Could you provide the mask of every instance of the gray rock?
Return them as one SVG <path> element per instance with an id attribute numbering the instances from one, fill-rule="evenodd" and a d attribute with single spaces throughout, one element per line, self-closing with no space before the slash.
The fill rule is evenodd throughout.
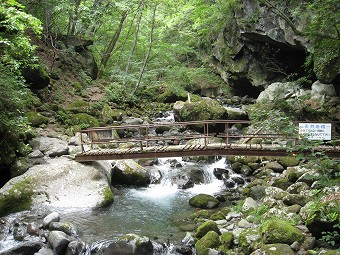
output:
<path id="1" fill-rule="evenodd" d="M 0 251 L 0 255 L 31 255 L 37 252 L 42 248 L 43 244 L 42 242 L 38 241 L 29 241 L 27 242 L 23 242 L 18 244 L 11 248 L 6 250 Z"/>
<path id="2" fill-rule="evenodd" d="M 282 173 L 284 171 L 284 167 L 280 164 L 277 162 L 268 162 L 270 163 L 266 164 L 265 168 L 268 169 L 270 169 L 277 173 Z"/>
<path id="3" fill-rule="evenodd" d="M 60 231 L 51 231 L 49 234 L 47 239 L 49 243 L 52 247 L 53 249 L 56 254 L 64 254 L 66 251 L 67 247 L 70 242 L 70 240 L 69 238 L 64 232 Z"/>
<path id="4" fill-rule="evenodd" d="M 43 219 L 43 226 L 46 230 L 52 222 L 58 222 L 60 221 L 60 217 L 59 213 L 55 212 L 52 212 Z"/>
<path id="5" fill-rule="evenodd" d="M 34 150 L 39 150 L 42 152 L 46 155 L 52 157 L 67 155 L 69 152 L 68 144 L 64 141 L 61 140 L 57 138 L 45 137 L 36 137 L 38 138 L 33 138 L 31 142 L 30 143 Z"/>
<path id="6" fill-rule="evenodd" d="M 312 90 L 311 92 L 312 96 L 320 97 L 322 96 L 326 96 L 333 97 L 337 96 L 337 94 L 335 88 L 333 84 L 324 84 L 319 81 L 317 81 L 312 84 Z"/>
<path id="7" fill-rule="evenodd" d="M 29 158 L 40 158 L 44 156 L 42 152 L 39 150 L 35 150 L 29 154 L 28 155 Z"/>
<path id="8" fill-rule="evenodd" d="M 55 255 L 52 249 L 45 247 L 42 248 L 36 253 L 33 255 Z"/>
<path id="9" fill-rule="evenodd" d="M 285 83 L 277 82 L 269 85 L 265 90 L 261 92 L 256 101 L 259 102 L 264 102 L 271 101 L 279 99 L 285 99 L 287 94 L 293 94 L 297 92 L 299 88 L 297 84 L 293 82 L 287 82 Z"/>
<path id="10" fill-rule="evenodd" d="M 76 227 L 72 223 L 68 222 L 51 222 L 49 225 L 49 230 L 53 231 L 54 230 L 62 231 L 63 232 L 70 236 L 78 237 L 76 236 L 78 236 Z"/>
<path id="11" fill-rule="evenodd" d="M 285 191 L 279 188 L 275 187 L 267 187 L 265 190 L 267 196 L 271 196 L 270 197 L 275 199 L 277 200 L 281 200 L 287 195 L 289 194 Z"/>
<path id="12" fill-rule="evenodd" d="M 306 191 L 310 189 L 308 185 L 306 183 L 302 182 L 298 182 L 296 183 L 295 183 L 288 187 L 286 191 L 292 194 L 298 194 L 302 192 L 302 191 Z"/>
<path id="13" fill-rule="evenodd" d="M 258 203 L 252 198 L 251 197 L 247 197 L 244 202 L 241 209 L 242 212 L 246 212 L 250 210 L 251 209 L 256 209 L 258 207 Z"/>
<path id="14" fill-rule="evenodd" d="M 254 186 L 252 187 L 251 187 L 249 192 L 249 196 L 255 200 L 259 200 L 265 196 L 266 195 L 265 188 L 266 187 L 260 186 Z"/>
<path id="15" fill-rule="evenodd" d="M 27 227 L 27 233 L 31 235 L 38 236 L 39 236 L 40 232 L 40 225 L 36 224 L 38 223 L 32 222 L 28 224 Z"/>
<path id="16" fill-rule="evenodd" d="M 243 228 L 250 228 L 252 226 L 247 220 L 243 219 L 241 219 L 238 223 L 238 227 Z"/>
<path id="17" fill-rule="evenodd" d="M 303 206 L 308 202 L 307 198 L 303 195 L 297 194 L 289 194 L 283 198 L 284 205 L 285 204 L 289 206 L 296 204 Z"/>
<path id="18" fill-rule="evenodd" d="M 78 255 L 85 254 L 85 252 L 87 249 L 87 245 L 83 242 L 79 240 L 75 240 L 77 241 L 71 241 L 68 245 L 65 255 Z"/>
<path id="19" fill-rule="evenodd" d="M 190 205 L 197 208 L 208 209 L 214 208 L 218 206 L 219 202 L 216 198 L 210 195 L 204 194 L 198 194 L 190 199 L 189 202 Z"/>

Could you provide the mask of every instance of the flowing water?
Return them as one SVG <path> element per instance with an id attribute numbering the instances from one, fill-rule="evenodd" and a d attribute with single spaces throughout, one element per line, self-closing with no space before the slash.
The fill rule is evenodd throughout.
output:
<path id="1" fill-rule="evenodd" d="M 61 219 L 75 223 L 80 233 L 81 239 L 88 243 L 91 243 L 98 240 L 106 239 L 130 233 L 147 236 L 162 241 L 180 242 L 186 234 L 182 232 L 173 224 L 175 220 L 185 215 L 189 215 L 195 211 L 188 203 L 189 199 L 196 194 L 202 193 L 209 194 L 213 194 L 219 192 L 223 187 L 223 182 L 214 178 L 213 171 L 214 167 L 225 168 L 225 159 L 221 159 L 212 164 L 205 164 L 184 162 L 179 158 L 177 159 L 183 167 L 177 168 L 170 167 L 170 160 L 163 160 L 157 165 L 153 167 L 163 175 L 159 184 L 151 184 L 150 186 L 142 188 L 120 188 L 115 191 L 115 199 L 113 205 L 104 210 L 92 211 L 61 211 Z M 201 170 L 204 174 L 204 183 L 195 185 L 192 189 L 177 189 L 177 185 L 172 184 L 170 179 L 179 172 L 183 173 L 193 168 Z"/>

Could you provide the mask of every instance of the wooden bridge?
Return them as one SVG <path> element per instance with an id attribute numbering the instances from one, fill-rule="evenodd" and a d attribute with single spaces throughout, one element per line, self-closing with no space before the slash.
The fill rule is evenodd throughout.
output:
<path id="1" fill-rule="evenodd" d="M 301 136 L 298 132 L 299 125 L 296 122 L 296 130 L 290 134 L 283 134 L 264 132 L 260 129 L 255 130 L 248 128 L 252 122 L 247 121 L 231 120 L 210 120 L 206 121 L 177 122 L 165 123 L 158 123 L 135 125 L 123 125 L 93 128 L 81 131 L 81 140 L 82 152 L 75 157 L 75 160 L 81 162 L 87 161 L 143 158 L 179 157 L 184 156 L 219 156 L 227 155 L 250 156 L 284 156 L 288 154 L 287 150 L 292 148 L 291 153 L 295 153 L 294 148 L 299 145 Z M 315 151 L 319 151 L 331 157 L 340 157 L 339 135 L 336 131 L 340 122 L 329 122 L 325 123 L 331 128 L 331 141 L 312 149 Z M 317 127 L 324 124 L 312 122 L 303 122 L 303 125 L 311 125 Z M 311 151 L 305 151 L 307 154 Z"/>

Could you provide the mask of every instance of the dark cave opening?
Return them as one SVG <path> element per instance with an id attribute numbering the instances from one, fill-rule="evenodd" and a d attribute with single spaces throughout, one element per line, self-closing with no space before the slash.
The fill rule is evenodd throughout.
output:
<path id="1" fill-rule="evenodd" d="M 1 174 L 0 181 L 0 188 L 4 186 L 10 179 L 11 177 L 10 170 L 8 166 L 0 165 L 0 170 Z"/>
<path id="2" fill-rule="evenodd" d="M 242 97 L 247 96 L 251 98 L 257 98 L 263 89 L 262 87 L 258 87 L 254 86 L 253 85 L 247 78 L 240 78 L 236 80 L 230 80 L 231 83 L 233 88 L 233 92 L 234 94 Z"/>

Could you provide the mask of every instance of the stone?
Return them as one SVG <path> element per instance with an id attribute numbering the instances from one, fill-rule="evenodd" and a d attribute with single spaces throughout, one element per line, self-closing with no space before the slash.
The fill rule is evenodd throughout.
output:
<path id="1" fill-rule="evenodd" d="M 112 169 L 111 178 L 113 184 L 120 184 L 138 186 L 145 186 L 149 184 L 151 180 L 151 177 L 149 171 L 148 171 L 143 167 L 134 161 L 135 160 L 129 159 L 131 160 L 121 160 L 116 162 Z"/>
<path id="2" fill-rule="evenodd" d="M 65 233 L 70 236 L 76 237 L 78 236 L 76 227 L 72 223 L 68 222 L 51 222 L 49 225 L 49 230 L 51 231 L 56 230 L 61 231 Z"/>
<path id="3" fill-rule="evenodd" d="M 282 243 L 290 245 L 296 241 L 301 242 L 304 240 L 302 231 L 295 227 L 289 224 L 288 222 L 280 220 L 268 220 L 270 221 L 264 223 L 261 227 L 260 230 L 263 237 L 264 243 L 267 244 Z"/>
<path id="4" fill-rule="evenodd" d="M 58 254 L 64 254 L 66 251 L 67 247 L 70 242 L 70 240 L 69 238 L 64 232 L 60 231 L 51 231 L 48 236 L 47 239 L 49 243 L 52 247 L 55 253 Z"/>
<path id="5" fill-rule="evenodd" d="M 24 174 L 32 165 L 30 163 L 27 159 L 28 158 L 22 157 L 20 157 L 15 160 L 15 162 L 11 165 L 10 170 L 10 174 L 12 179 L 13 178 L 20 175 Z"/>
<path id="6" fill-rule="evenodd" d="M 68 244 L 65 255 L 78 255 L 85 254 L 85 253 L 87 249 L 87 245 L 83 242 L 79 240 L 75 240 L 77 241 L 72 241 Z"/>
<path id="7" fill-rule="evenodd" d="M 28 121 L 32 127 L 39 127 L 48 124 L 49 118 L 44 116 L 41 114 L 37 112 L 29 112 L 25 113 L 25 115 L 28 120 Z"/>
<path id="8" fill-rule="evenodd" d="M 290 206 L 296 204 L 301 205 L 299 206 L 304 206 L 308 201 L 305 195 L 295 194 L 289 194 L 283 198 L 283 201 L 285 205 Z"/>
<path id="9" fill-rule="evenodd" d="M 273 187 L 275 187 L 279 188 L 283 190 L 287 190 L 287 188 L 293 184 L 293 183 L 289 181 L 286 177 L 280 177 L 282 178 L 275 179 L 273 183 L 272 184 Z"/>
<path id="10" fill-rule="evenodd" d="M 185 175 L 181 175 L 183 176 L 176 176 L 171 178 L 171 180 L 172 184 L 176 185 L 178 189 L 185 189 L 192 188 L 194 185 L 194 183 L 190 177 Z"/>
<path id="11" fill-rule="evenodd" d="M 4 250 L 0 251 L 0 254 L 3 255 L 30 255 L 34 254 L 40 250 L 44 244 L 42 242 L 38 241 L 25 241 L 27 242 L 22 242 L 6 250 Z"/>
<path id="12" fill-rule="evenodd" d="M 254 186 L 250 188 L 249 193 L 248 195 L 255 200 L 259 200 L 265 196 L 266 195 L 265 188 L 266 187 L 260 186 Z"/>
<path id="13" fill-rule="evenodd" d="M 282 165 L 284 168 L 291 167 L 299 165 L 300 162 L 294 157 L 290 157 L 288 156 L 286 157 L 281 157 L 278 159 L 278 163 Z"/>
<path id="14" fill-rule="evenodd" d="M 270 84 L 265 90 L 261 92 L 256 101 L 257 102 L 264 102 L 273 101 L 279 99 L 283 99 L 285 98 L 287 94 L 293 94 L 297 92 L 299 88 L 297 84 L 293 82 L 289 82 L 283 83 L 279 82 L 275 82 L 275 83 Z"/>
<path id="15" fill-rule="evenodd" d="M 271 196 L 270 197 L 275 199 L 278 200 L 282 200 L 287 194 L 288 196 L 288 192 L 285 191 L 279 188 L 275 187 L 267 187 L 265 190 L 267 196 Z"/>
<path id="16" fill-rule="evenodd" d="M 33 255 L 55 255 L 54 251 L 51 249 L 46 247 L 42 247 L 38 252 Z"/>
<path id="17" fill-rule="evenodd" d="M 325 96 L 333 97 L 337 96 L 337 94 L 335 88 L 333 84 L 326 84 L 322 83 L 319 81 L 315 81 L 312 85 L 311 95 L 314 96 L 318 97 Z"/>
<path id="18" fill-rule="evenodd" d="M 220 237 L 221 244 L 225 249 L 229 249 L 233 244 L 234 236 L 232 232 L 224 232 Z"/>
<path id="19" fill-rule="evenodd" d="M 246 212 L 252 209 L 256 209 L 258 207 L 258 203 L 252 198 L 251 197 L 247 197 L 244 202 L 241 209 L 242 212 Z"/>
<path id="20" fill-rule="evenodd" d="M 43 223 L 43 228 L 46 229 L 47 229 L 52 222 L 58 222 L 60 221 L 60 217 L 59 213 L 55 212 L 53 212 L 49 214 L 45 217 L 44 216 Z"/>
<path id="21" fill-rule="evenodd" d="M 266 164 L 265 169 L 270 169 L 277 173 L 282 173 L 284 171 L 284 167 L 280 164 L 277 162 L 268 162 L 270 163 Z"/>
<path id="22" fill-rule="evenodd" d="M 201 238 L 205 235 L 210 231 L 213 231 L 220 235 L 221 234 L 218 227 L 217 223 L 211 220 L 208 220 L 201 224 L 197 229 L 195 234 L 196 238 L 200 239 Z"/>
<path id="23" fill-rule="evenodd" d="M 27 229 L 27 233 L 30 235 L 35 236 L 39 236 L 40 234 L 40 225 L 38 225 L 38 224 L 34 222 L 30 222 L 29 224 L 28 222 Z"/>
<path id="24" fill-rule="evenodd" d="M 218 206 L 219 202 L 216 198 L 210 195 L 204 194 L 198 194 L 190 199 L 189 202 L 190 205 L 197 208 L 208 209 L 214 208 Z"/>
<path id="25" fill-rule="evenodd" d="M 30 143 L 34 150 L 39 150 L 45 154 L 46 156 L 55 157 L 65 155 L 67 155 L 69 151 L 68 145 L 66 142 L 56 138 L 46 137 L 36 137 L 38 138 L 33 138 L 31 142 Z"/>
<path id="26" fill-rule="evenodd" d="M 259 229 L 245 229 L 244 231 L 243 229 L 239 236 L 239 245 L 238 245 L 245 254 L 248 254 L 260 247 L 261 241 L 261 235 L 258 230 Z"/>
<path id="27" fill-rule="evenodd" d="M 32 158 L 40 158 L 44 156 L 42 152 L 39 150 L 35 150 L 27 155 L 29 156 L 27 157 Z"/>
<path id="28" fill-rule="evenodd" d="M 290 193 L 291 194 L 299 194 L 304 191 L 306 191 L 310 189 L 308 185 L 306 183 L 302 182 L 298 182 L 296 183 L 295 183 L 288 187 L 286 191 Z"/>
<path id="29" fill-rule="evenodd" d="M 247 115 L 246 111 L 240 109 L 229 107 L 225 107 L 226 110 L 228 114 L 228 119 L 233 120 L 249 120 L 248 113 Z"/>
<path id="30" fill-rule="evenodd" d="M 253 169 L 249 166 L 247 165 L 243 165 L 240 170 L 240 172 L 242 175 L 249 176 L 253 173 Z"/>
<path id="31" fill-rule="evenodd" d="M 219 247 L 221 244 L 219 236 L 216 232 L 212 231 L 209 231 L 209 232 L 196 242 L 195 246 L 197 255 L 210 255 L 210 249 L 214 249 Z"/>
<path id="32" fill-rule="evenodd" d="M 224 178 L 228 178 L 229 174 L 229 171 L 227 169 L 223 168 L 214 168 L 213 171 L 214 176 L 218 179 L 221 180 Z"/>
<path id="33" fill-rule="evenodd" d="M 259 249 L 258 249 L 250 254 L 251 255 L 284 255 L 295 255 L 295 252 L 291 249 L 289 245 L 285 244 L 277 243 L 279 244 L 268 244 L 264 245 Z"/>
<path id="34" fill-rule="evenodd" d="M 243 228 L 250 228 L 252 226 L 247 220 L 243 219 L 241 219 L 238 223 L 238 227 Z"/>
<path id="35" fill-rule="evenodd" d="M 233 164 L 232 162 L 231 168 L 235 173 L 240 174 L 241 172 L 241 170 L 243 166 L 243 164 L 239 162 L 234 162 Z"/>

